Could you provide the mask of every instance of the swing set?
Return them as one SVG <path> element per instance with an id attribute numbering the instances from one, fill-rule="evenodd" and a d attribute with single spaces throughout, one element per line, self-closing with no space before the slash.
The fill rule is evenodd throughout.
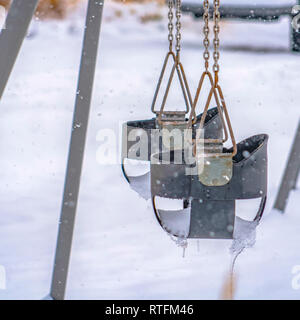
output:
<path id="1" fill-rule="evenodd" d="M 294 6 L 288 5 L 258 5 L 260 4 L 250 5 L 245 4 L 239 5 L 223 5 L 220 9 L 220 14 L 222 19 L 254 21 L 263 22 L 273 22 L 277 21 L 284 16 L 288 17 L 291 21 L 290 35 L 291 45 L 291 50 L 296 52 L 300 52 L 300 35 L 299 28 L 298 24 L 300 20 L 300 0 L 296 0 L 295 4 Z M 202 18 L 204 13 L 203 8 L 201 5 L 194 3 L 188 3 L 188 0 L 182 5 L 182 11 L 185 13 L 191 13 L 197 18 Z"/>
<path id="2" fill-rule="evenodd" d="M 255 220 L 258 222 L 261 218 L 265 207 L 267 190 L 267 135 L 256 135 L 236 144 L 235 139 L 223 93 L 219 81 L 219 43 L 220 21 L 219 0 L 214 0 L 213 17 L 214 46 L 213 57 L 214 62 L 212 75 L 209 69 L 210 52 L 209 47 L 209 0 L 204 0 L 204 70 L 200 78 L 195 97 L 191 100 L 191 95 L 180 58 L 181 22 L 181 0 L 175 1 L 176 29 L 176 35 L 175 54 L 173 50 L 173 30 L 174 2 L 170 0 L 168 4 L 169 8 L 169 37 L 169 47 L 159 79 L 152 106 L 152 111 L 157 117 L 152 119 L 126 123 L 123 142 L 123 157 L 138 160 L 140 154 L 133 143 L 133 129 L 137 132 L 139 140 L 146 141 L 148 149 L 147 159 L 141 159 L 150 161 L 150 172 L 140 177 L 128 177 L 122 160 L 122 167 L 125 178 L 143 196 L 147 188 L 151 187 L 146 194 L 151 196 L 154 213 L 159 223 L 164 230 L 173 237 L 178 237 L 177 242 L 185 242 L 186 238 L 233 239 L 235 220 L 235 200 L 240 199 L 262 198 Z M 170 87 L 174 78 L 175 70 L 179 79 L 186 104 L 184 111 L 171 110 L 165 111 L 165 107 Z M 169 57 L 172 57 L 173 68 L 168 79 L 161 106 L 159 111 L 155 111 L 155 105 Z M 182 200 L 182 210 L 178 211 L 157 209 L 156 202 L 157 197 L 161 198 Z M 203 84 L 207 77 L 210 85 L 203 113 L 196 117 L 196 110 L 200 94 L 203 90 Z M 177 143 L 168 143 L 167 138 L 175 129 L 178 135 Z M 183 228 L 178 226 L 177 220 L 182 221 L 183 216 L 189 221 Z M 227 150 L 223 144 L 230 138 L 233 147 Z M 209 110 L 213 96 L 217 107 Z M 148 139 L 141 139 L 142 131 Z M 161 137 L 161 144 L 157 138 Z M 171 226 L 176 225 L 176 230 Z M 157 142 L 152 145 L 152 141 Z"/>
<path id="3" fill-rule="evenodd" d="M 169 45 L 152 103 L 151 109 L 155 116 L 153 119 L 126 122 L 123 126 L 122 169 L 124 176 L 132 188 L 145 199 L 152 199 L 154 215 L 163 230 L 178 241 L 185 242 L 187 238 L 206 239 L 232 239 L 235 231 L 235 200 L 257 198 L 261 200 L 255 219 L 258 224 L 264 212 L 267 195 L 267 150 L 268 136 L 260 133 L 237 144 L 219 79 L 220 66 L 219 64 L 220 0 L 214 0 L 213 11 L 213 66 L 211 72 L 209 64 L 211 54 L 209 36 L 210 5 L 208 0 L 204 0 L 203 13 L 204 23 L 203 36 L 204 54 L 204 68 L 194 99 L 192 96 L 180 57 L 181 47 L 181 0 L 168 0 L 168 35 Z M 80 91 L 82 95 L 76 97 L 72 128 L 78 127 L 77 131 L 72 129 L 62 203 L 51 289 L 47 299 L 64 300 L 65 294 L 82 168 L 97 55 L 104 0 L 89 0 L 88 4 L 78 84 L 76 92 Z M 0 46 L 2 54 L 0 61 L 0 98 L 2 95 L 39 0 L 14 0 L 7 17 L 6 28 L 0 34 Z M 299 144 L 299 126 L 287 172 L 286 171 L 280 199 L 286 203 L 290 187 L 286 182 L 290 180 L 297 181 L 300 151 Z M 174 77 L 178 77 L 185 105 L 166 111 L 166 103 Z M 127 175 L 125 159 L 150 162 L 150 170 L 147 174 L 140 176 Z M 176 199 L 182 201 L 182 211 L 160 210 L 156 203 L 157 197 L 168 199 Z M 156 108 L 158 96 L 162 89 L 163 80 L 167 72 L 167 66 L 170 61 L 172 65 L 160 108 Z M 204 93 L 204 81 L 208 81 L 210 88 L 205 94 L 207 98 L 203 108 L 203 112 L 197 115 L 197 109 L 200 93 Z M 227 148 L 223 145 L 230 140 L 233 147 Z M 181 222 L 183 216 L 188 222 L 184 227 Z M 215 99 L 215 107 L 210 108 L 212 99 Z M 137 142 L 142 142 L 142 148 L 137 146 Z M 145 147 L 146 152 L 140 152 Z"/>

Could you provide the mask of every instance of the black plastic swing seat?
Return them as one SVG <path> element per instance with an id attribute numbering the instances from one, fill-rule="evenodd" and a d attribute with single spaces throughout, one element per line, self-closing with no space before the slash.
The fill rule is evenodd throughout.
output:
<path id="1" fill-rule="evenodd" d="M 128 182 L 133 190 L 134 190 L 142 197 L 147 200 L 151 198 L 150 172 L 139 176 L 131 176 L 126 173 L 124 160 L 126 159 L 142 161 L 151 161 L 151 155 L 156 153 L 168 151 L 162 142 L 162 132 L 161 127 L 158 123 L 157 117 L 152 119 L 144 120 L 130 121 L 123 124 L 122 143 L 122 171 L 125 178 Z M 208 110 L 204 125 L 205 131 L 205 138 L 210 139 L 221 139 L 223 134 L 222 127 L 222 123 L 217 108 L 213 108 Z M 196 131 L 199 128 L 202 115 L 198 115 L 192 131 L 193 137 L 195 137 Z M 182 146 L 184 145 L 183 136 L 182 134 Z M 170 149 L 173 148 L 171 144 Z M 186 124 L 188 121 L 186 118 Z"/>
<path id="2" fill-rule="evenodd" d="M 260 206 L 256 216 L 255 221 L 259 222 L 263 214 L 266 201 L 267 191 L 267 150 L 268 136 L 264 134 L 249 137 L 237 145 L 238 151 L 232 160 L 233 168 L 233 174 L 232 178 L 226 185 L 220 186 L 206 186 L 200 182 L 197 173 L 194 172 L 187 174 L 196 164 L 187 164 L 184 160 L 184 154 L 186 151 L 181 150 L 183 162 L 179 164 L 174 163 L 175 154 L 178 150 L 169 152 L 170 163 L 164 163 L 159 159 L 168 158 L 160 153 L 152 154 L 151 169 L 151 191 L 154 211 L 159 223 L 165 231 L 175 236 L 184 238 L 215 239 L 232 239 L 234 230 L 235 218 L 235 204 L 236 200 L 261 198 Z M 189 204 L 182 210 L 177 211 L 163 210 L 156 209 L 156 197 L 171 199 L 180 199 Z M 182 229 L 182 218 L 189 222 Z M 225 149 L 225 153 L 233 151 Z"/>

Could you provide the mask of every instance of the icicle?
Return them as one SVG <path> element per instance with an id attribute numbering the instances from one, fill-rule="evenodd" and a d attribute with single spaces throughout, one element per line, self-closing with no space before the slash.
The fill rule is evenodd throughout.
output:
<path id="1" fill-rule="evenodd" d="M 188 242 L 186 238 L 183 238 L 175 237 L 171 235 L 169 235 L 172 241 L 176 243 L 177 246 L 182 248 L 183 250 L 183 256 L 181 257 L 185 258 L 185 253 L 188 246 Z"/>
<path id="2" fill-rule="evenodd" d="M 254 247 L 256 240 L 256 228 L 258 225 L 258 221 L 247 221 L 240 218 L 236 216 L 235 224 L 235 228 L 234 232 L 232 245 L 230 249 L 231 256 L 231 260 L 229 273 L 225 280 L 222 291 L 221 299 L 226 300 L 233 300 L 234 298 L 236 282 L 235 267 L 237 259 L 242 252 L 247 248 Z"/>
<path id="3" fill-rule="evenodd" d="M 234 232 L 232 245 L 230 249 L 230 251 L 235 259 L 234 258 L 235 261 L 238 256 L 238 255 L 242 253 L 245 248 L 249 248 L 254 246 L 256 241 L 256 229 L 258 225 L 258 221 L 247 221 L 242 219 L 238 217 L 236 217 L 235 224 L 235 228 Z"/>

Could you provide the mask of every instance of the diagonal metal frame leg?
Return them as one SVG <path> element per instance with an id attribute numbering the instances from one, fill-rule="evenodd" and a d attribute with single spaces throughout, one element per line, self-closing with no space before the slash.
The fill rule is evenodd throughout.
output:
<path id="1" fill-rule="evenodd" d="M 293 48 L 292 46 L 293 51 L 300 52 L 300 32 L 296 32 L 293 28 Z M 297 0 L 297 4 L 300 5 L 300 0 Z"/>
<path id="2" fill-rule="evenodd" d="M 295 29 L 291 23 L 292 42 L 291 47 L 292 51 L 299 52 L 300 52 L 300 31 L 296 30 Z M 296 18 L 298 21 L 299 12 L 295 13 L 297 14 L 292 14 L 291 17 L 293 20 L 296 16 L 298 18 Z M 300 5 L 300 0 L 296 0 L 297 4 Z"/>
<path id="3" fill-rule="evenodd" d="M 38 0 L 14 0 L 12 3 L 6 19 L 6 28 L 1 31 L 0 38 L 0 50 L 1 54 L 0 59 L 0 99 L 1 99 L 10 75 L 16 60 L 22 44 L 25 37 L 27 33 L 28 28 L 31 21 L 37 5 Z"/>
<path id="4" fill-rule="evenodd" d="M 69 266 L 73 235 L 80 183 L 88 123 L 91 100 L 97 56 L 98 47 L 104 0 L 89 0 L 86 21 L 85 30 L 77 92 L 69 153 L 66 174 L 64 192 L 62 203 L 61 213 L 54 268 L 50 296 L 48 298 L 56 300 L 63 300 L 65 295 L 68 271 Z"/>
<path id="5" fill-rule="evenodd" d="M 296 188 L 298 178 L 300 169 L 300 119 L 298 125 L 296 134 L 289 157 L 287 165 L 283 176 L 281 184 L 275 203 L 274 208 L 284 213 L 286 207 L 289 194 L 291 190 Z"/>

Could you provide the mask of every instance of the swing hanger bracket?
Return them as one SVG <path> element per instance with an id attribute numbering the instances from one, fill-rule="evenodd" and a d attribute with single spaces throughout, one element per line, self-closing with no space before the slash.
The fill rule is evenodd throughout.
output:
<path id="1" fill-rule="evenodd" d="M 214 0 L 213 24 L 214 22 L 213 30 L 214 34 L 213 41 L 213 58 L 214 62 L 213 67 L 214 78 L 209 69 L 209 62 L 210 56 L 209 45 L 210 47 L 209 34 L 210 30 L 209 25 L 209 0 L 204 0 L 204 13 L 203 18 L 204 22 L 204 26 L 203 30 L 204 36 L 203 44 L 205 49 L 203 56 L 205 69 L 200 79 L 194 100 L 189 120 L 189 127 L 196 122 L 193 116 L 196 112 L 196 108 L 205 78 L 208 77 L 211 87 L 204 109 L 203 116 L 200 122 L 200 135 L 194 140 L 193 153 L 196 159 L 199 181 L 206 186 L 222 186 L 228 183 L 232 179 L 233 173 L 233 167 L 232 160 L 237 152 L 237 147 L 227 108 L 222 90 L 219 84 L 219 60 L 220 56 L 219 49 L 220 42 L 219 37 L 220 28 L 219 24 L 220 20 L 220 14 L 219 10 L 220 0 Z M 224 135 L 224 139 L 205 139 L 203 130 L 205 125 L 204 121 L 208 111 L 211 101 L 214 96 L 222 123 Z M 224 152 L 223 144 L 228 140 L 230 135 L 233 146 L 232 153 Z"/>
<path id="2" fill-rule="evenodd" d="M 168 16 L 169 21 L 168 25 L 169 35 L 168 33 L 169 46 L 169 50 L 165 58 L 154 96 L 151 109 L 154 114 L 156 114 L 158 126 L 169 126 L 173 127 L 186 125 L 186 116 L 190 111 L 192 107 L 192 98 L 184 69 L 180 60 L 181 42 L 181 0 L 168 0 L 168 5 L 169 9 Z M 175 75 L 177 75 L 185 103 L 185 110 L 181 111 L 173 110 L 165 111 L 165 107 L 172 83 Z M 155 107 L 167 66 L 170 59 L 173 59 L 173 64 L 161 104 L 160 110 L 155 110 Z M 176 41 L 175 46 L 175 53 L 173 50 L 174 32 L 174 9 L 175 11 L 176 21 L 175 25 L 176 29 L 175 37 Z"/>

